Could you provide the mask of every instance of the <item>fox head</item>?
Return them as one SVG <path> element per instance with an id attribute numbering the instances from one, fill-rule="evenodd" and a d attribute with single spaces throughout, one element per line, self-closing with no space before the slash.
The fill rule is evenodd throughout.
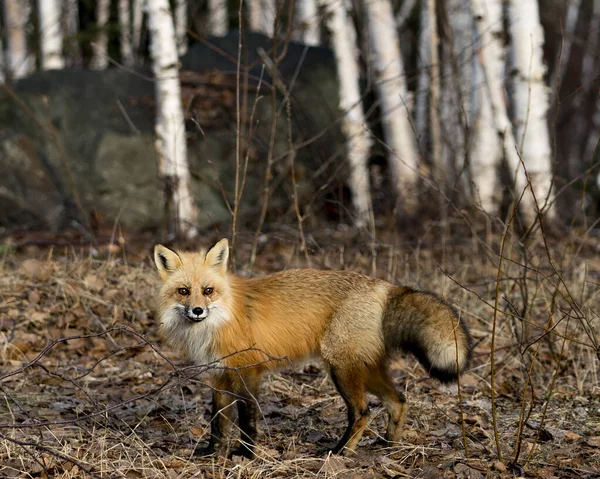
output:
<path id="1" fill-rule="evenodd" d="M 178 253 L 161 245 L 156 245 L 154 249 L 154 260 L 162 281 L 162 286 L 160 290 L 160 299 L 159 314 L 163 328 L 168 330 L 182 327 L 182 323 L 190 326 L 202 323 L 207 327 L 215 327 L 229 319 L 228 299 L 230 295 L 227 274 L 227 267 L 229 251 L 227 239 L 222 239 L 208 250 L 195 253 Z"/>

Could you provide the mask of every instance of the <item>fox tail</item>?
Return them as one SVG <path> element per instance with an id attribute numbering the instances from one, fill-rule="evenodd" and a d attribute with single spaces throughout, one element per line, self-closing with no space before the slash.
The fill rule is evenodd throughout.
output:
<path id="1" fill-rule="evenodd" d="M 450 305 L 434 294 L 415 290 L 407 287 L 397 287 L 390 291 L 382 319 L 384 338 L 386 349 L 390 354 L 398 349 L 413 353 L 430 375 L 445 383 L 454 381 L 469 365 L 472 347 L 472 339 L 466 325 L 459 318 Z"/>

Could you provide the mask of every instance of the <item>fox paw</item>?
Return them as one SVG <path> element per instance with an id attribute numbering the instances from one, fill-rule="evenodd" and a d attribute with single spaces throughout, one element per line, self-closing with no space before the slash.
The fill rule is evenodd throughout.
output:
<path id="1" fill-rule="evenodd" d="M 204 447 L 200 447 L 196 446 L 194 450 L 193 455 L 197 457 L 202 457 L 209 456 L 214 454 L 218 451 L 215 445 L 210 444 Z"/>
<path id="2" fill-rule="evenodd" d="M 253 450 L 249 447 L 244 445 L 240 445 L 240 446 L 232 450 L 229 455 L 229 458 L 232 458 L 234 456 L 241 456 L 249 459 L 253 459 L 255 455 Z"/>

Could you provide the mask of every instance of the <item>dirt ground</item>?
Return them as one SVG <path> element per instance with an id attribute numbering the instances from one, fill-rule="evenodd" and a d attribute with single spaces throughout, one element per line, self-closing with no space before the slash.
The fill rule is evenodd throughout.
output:
<path id="1" fill-rule="evenodd" d="M 600 384 L 599 379 L 600 241 L 573 234 L 546 246 L 542 238 L 524 244 L 497 236 L 444 242 L 434 229 L 414 242 L 403 242 L 392 236 L 358 241 L 339 230 L 309 237 L 309 261 L 313 267 L 351 269 L 439 293 L 450 302 L 469 325 L 476 343 L 472 367 L 457 387 L 446 387 L 429 378 L 413 357 L 400 357 L 393 367 L 396 383 L 408 396 L 410 407 L 402 444 L 384 445 L 385 413 L 376 399 L 371 397 L 371 420 L 357 453 L 348 457 L 331 456 L 326 452 L 342 434 L 347 420 L 343 403 L 318 360 L 296 365 L 266 378 L 259 402 L 262 417 L 258 457 L 251 461 L 237 457 L 193 457 L 194 446 L 208 440 L 210 388 L 203 373 L 211 367 L 186 365 L 158 339 L 153 311 L 158 278 L 150 261 L 149 246 L 132 248 L 125 242 L 94 247 L 2 245 L 0 254 L 0 477 L 115 478 L 280 478 L 296 477 L 379 478 L 411 477 L 432 478 L 530 477 L 543 479 L 600 477 Z M 259 275 L 293 266 L 305 266 L 309 263 L 293 238 L 266 234 L 260 242 L 256 261 L 251 265 L 251 237 L 239 237 L 234 262 L 239 275 Z"/>

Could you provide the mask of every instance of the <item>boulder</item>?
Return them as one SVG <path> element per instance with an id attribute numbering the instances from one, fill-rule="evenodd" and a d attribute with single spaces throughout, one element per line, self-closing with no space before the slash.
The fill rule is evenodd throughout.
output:
<path id="1" fill-rule="evenodd" d="M 133 72 L 114 69 L 95 71 L 72 69 L 37 73 L 11 86 L 14 96 L 6 92 L 0 93 L 0 192 L 0 226 L 58 230 L 77 222 L 84 223 L 82 215 L 98 215 L 108 223 L 116 222 L 136 231 L 159 228 L 164 224 L 162 193 L 154 144 L 154 87 L 149 68 L 141 68 Z M 203 45 L 195 45 L 182 60 L 182 82 L 187 121 L 188 152 L 192 182 L 191 189 L 200 211 L 198 226 L 202 228 L 231 220 L 226 200 L 233 205 L 236 168 L 235 66 L 225 57 L 237 55 L 237 32 L 232 32 L 228 37 L 210 40 L 225 56 Z M 279 216 L 290 210 L 288 118 L 282 99 L 291 91 L 293 143 L 313 139 L 295 152 L 299 192 L 312 199 L 318 190 L 312 179 L 334 171 L 335 164 L 326 162 L 345 145 L 335 121 L 339 116 L 335 66 L 331 51 L 292 43 L 279 69 L 282 80 L 288 91 L 278 90 L 274 174 L 270 214 Z M 265 69 L 259 91 L 257 78 L 261 76 L 262 64 L 259 60 L 250 71 L 247 121 L 255 103 L 253 136 L 240 140 L 248 161 L 240 214 L 251 224 L 259 211 L 273 114 L 270 95 L 271 74 Z M 269 51 L 271 40 L 259 34 L 248 34 L 244 40 L 245 54 L 251 63 L 259 57 L 259 48 Z"/>

